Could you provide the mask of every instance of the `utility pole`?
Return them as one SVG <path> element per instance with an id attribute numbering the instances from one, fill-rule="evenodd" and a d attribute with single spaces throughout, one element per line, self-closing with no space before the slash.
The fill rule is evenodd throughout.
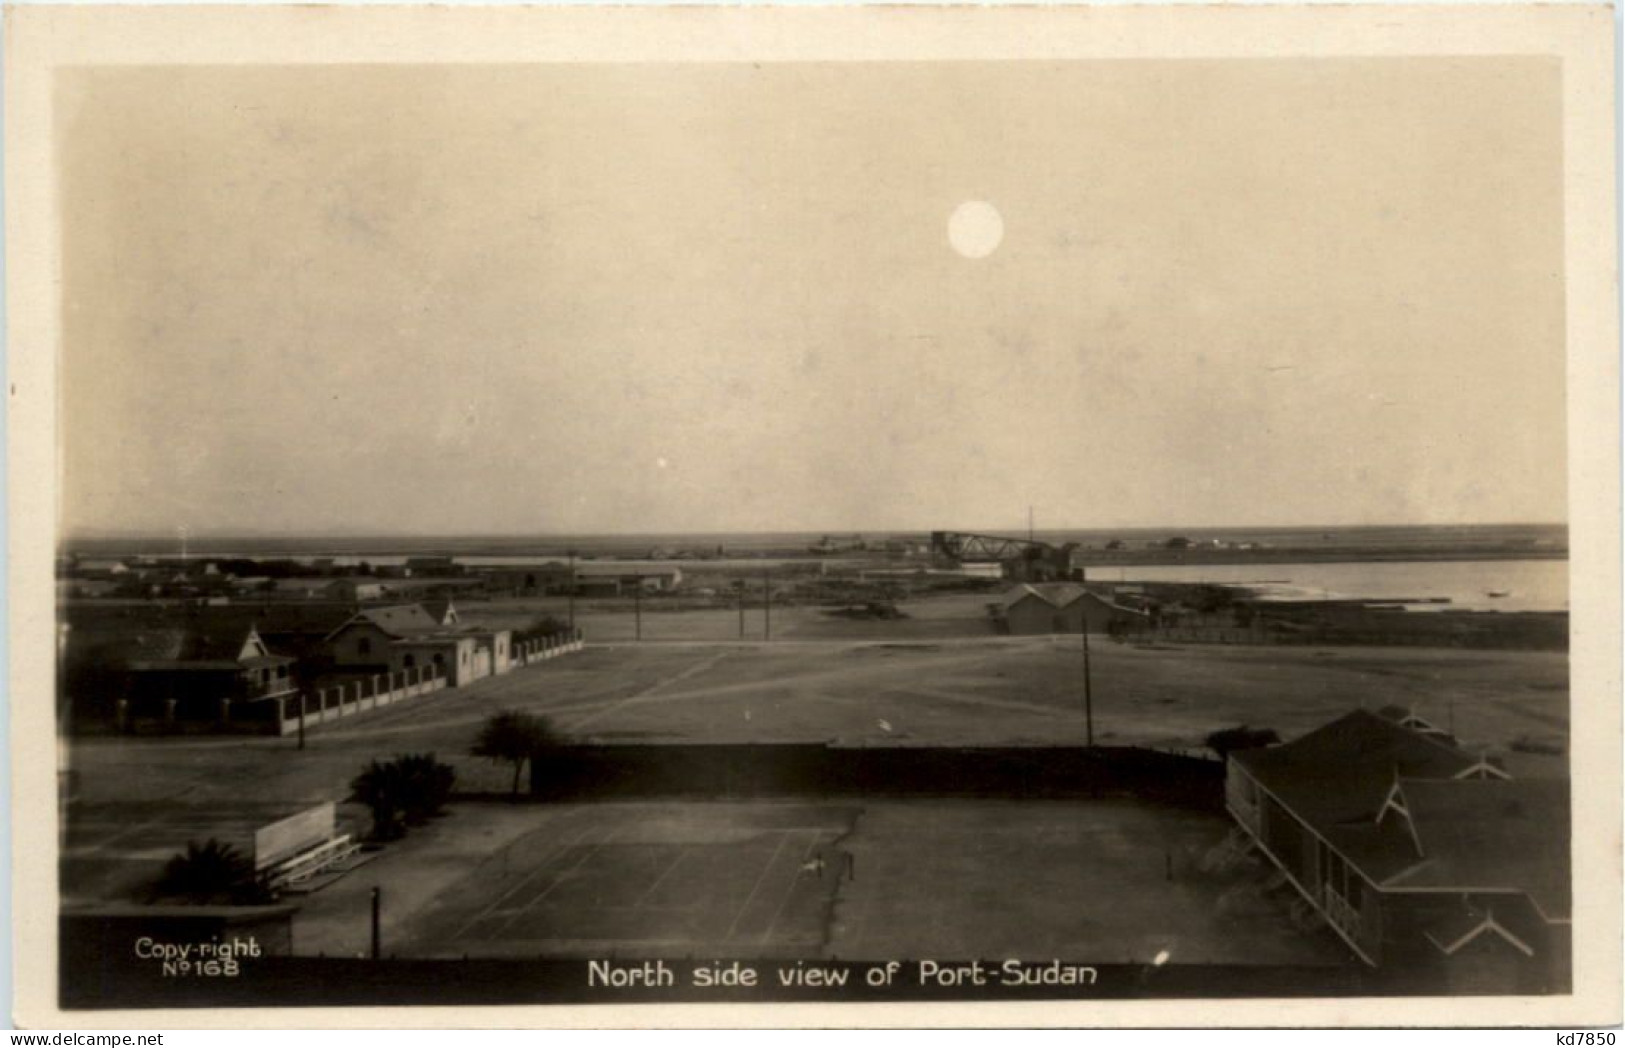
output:
<path id="1" fill-rule="evenodd" d="M 744 580 L 739 580 L 737 585 L 739 632 L 739 639 L 743 640 L 745 636 L 745 608 L 747 587 Z"/>
<path id="2" fill-rule="evenodd" d="M 568 623 L 573 633 L 575 626 L 575 604 L 576 574 L 574 568 L 576 552 L 572 548 L 568 551 L 569 563 L 569 568 L 567 584 L 568 606 Z"/>
<path id="3" fill-rule="evenodd" d="M 636 582 L 634 592 L 635 634 L 635 640 L 641 641 L 641 603 L 642 581 L 641 577 Z"/>
<path id="4" fill-rule="evenodd" d="M 1087 602 L 1080 604 L 1080 629 L 1082 644 L 1084 696 L 1086 731 L 1086 745 L 1092 748 L 1094 744 L 1092 705 L 1091 661 L 1089 639 L 1089 626 L 1087 614 Z M 1081 568 L 1080 574 L 1087 596 L 1087 568 Z"/>
<path id="5" fill-rule="evenodd" d="M 771 569 L 764 569 L 763 573 L 764 593 L 764 640 L 769 640 L 771 635 Z"/>
<path id="6" fill-rule="evenodd" d="M 1030 545 L 1034 543 L 1035 539 L 1034 520 L 1034 515 L 1033 508 L 1030 504 L 1029 509 L 1029 515 L 1028 528 L 1029 536 L 1028 540 Z"/>
<path id="7" fill-rule="evenodd" d="M 298 749 L 302 751 L 306 748 L 306 694 L 301 690 L 298 695 Z"/>
<path id="8" fill-rule="evenodd" d="M 376 886 L 371 889 L 371 957 L 374 961 L 381 959 L 381 932 L 380 925 L 381 903 L 381 888 Z"/>

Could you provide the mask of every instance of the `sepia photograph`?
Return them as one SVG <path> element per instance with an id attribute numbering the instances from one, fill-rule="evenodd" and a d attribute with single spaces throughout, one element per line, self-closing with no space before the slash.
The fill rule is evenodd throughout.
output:
<path id="1" fill-rule="evenodd" d="M 819 1025 L 862 1023 L 850 1006 L 888 1004 L 929 1025 L 933 1008 L 1023 1003 L 989 1025 L 1203 1022 L 1186 1005 L 1380 1001 L 1413 1023 L 1468 1023 L 1516 1000 L 1555 1018 L 1619 1017 L 1618 430 L 1609 10 L 1508 6 L 1500 10 L 664 11 L 8 10 L 8 164 L 12 331 L 13 603 L 13 747 L 39 891 L 24 922 L 54 1022 L 278 1011 L 272 1022 L 388 1022 L 371 1009 L 529 1007 L 518 1024 L 563 1023 L 572 1006 L 616 1005 L 621 1022 L 659 1025 L 664 1005 L 825 1007 Z"/>

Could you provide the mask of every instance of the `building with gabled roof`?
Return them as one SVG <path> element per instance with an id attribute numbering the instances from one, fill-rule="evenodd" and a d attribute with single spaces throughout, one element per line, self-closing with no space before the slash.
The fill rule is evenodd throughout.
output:
<path id="1" fill-rule="evenodd" d="M 1144 611 L 1123 606 L 1077 583 L 1025 583 L 1006 593 L 1001 614 L 995 616 L 1011 635 L 1076 634 L 1087 628 L 1090 633 L 1109 633 L 1142 629 L 1149 625 L 1149 617 Z"/>
<path id="2" fill-rule="evenodd" d="M 448 627 L 456 625 L 459 621 L 458 613 L 453 601 L 448 598 L 439 598 L 420 602 L 423 609 L 439 626 Z"/>
<path id="3" fill-rule="evenodd" d="M 196 720 L 222 717 L 231 704 L 260 702 L 290 695 L 297 691 L 293 657 L 273 653 L 256 629 L 251 615 L 238 608 L 210 608 L 171 619 L 144 624 L 129 635 L 126 666 L 129 677 L 129 694 L 137 713 Z M 159 709 L 159 705 L 172 702 L 174 707 Z"/>
<path id="4" fill-rule="evenodd" d="M 333 671 L 343 673 L 383 673 L 392 669 L 391 643 L 404 638 L 425 636 L 440 631 L 442 627 L 418 604 L 366 606 L 358 609 L 330 632 L 324 640 L 324 648 L 329 666 Z"/>
<path id="5" fill-rule="evenodd" d="M 449 625 L 418 603 L 361 607 L 327 637 L 325 643 L 330 671 L 341 675 L 378 674 L 432 665 L 451 687 L 457 687 L 490 675 L 508 672 L 511 666 L 511 638 L 509 630 L 488 630 Z"/>
<path id="6" fill-rule="evenodd" d="M 1459 748 L 1445 733 L 1396 707 L 1374 713 L 1359 709 L 1284 745 L 1232 752 L 1228 758 L 1225 804 L 1243 832 L 1365 964 L 1433 977 L 1444 988 L 1460 992 L 1560 993 L 1571 984 L 1570 815 L 1568 780 L 1513 780 L 1497 763 Z"/>

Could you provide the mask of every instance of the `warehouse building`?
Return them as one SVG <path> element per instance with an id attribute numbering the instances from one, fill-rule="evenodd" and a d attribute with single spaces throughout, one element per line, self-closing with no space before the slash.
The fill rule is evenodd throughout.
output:
<path id="1" fill-rule="evenodd" d="M 1002 614 L 995 614 L 1010 635 L 1078 634 L 1084 630 L 1095 634 L 1137 631 L 1149 627 L 1149 617 L 1145 612 L 1124 606 L 1080 585 L 1061 582 L 1061 584 L 1024 584 L 1007 594 L 1002 604 Z"/>

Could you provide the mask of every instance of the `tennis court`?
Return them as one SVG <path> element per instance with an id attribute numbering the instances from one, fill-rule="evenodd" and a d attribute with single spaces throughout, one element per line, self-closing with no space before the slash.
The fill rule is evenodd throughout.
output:
<path id="1" fill-rule="evenodd" d="M 790 804 L 605 805 L 570 808 L 501 850 L 448 889 L 408 927 L 403 952 L 421 956 L 775 956 L 816 954 L 825 940 L 832 903 L 847 863 L 836 842 L 849 833 L 858 810 L 839 806 Z"/>

